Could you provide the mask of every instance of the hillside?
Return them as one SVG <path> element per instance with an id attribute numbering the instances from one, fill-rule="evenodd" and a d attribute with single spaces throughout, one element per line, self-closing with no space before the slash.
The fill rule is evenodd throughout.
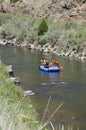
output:
<path id="1" fill-rule="evenodd" d="M 3 12 L 0 16 L 0 39 L 5 39 L 10 40 L 12 41 L 7 41 L 8 44 L 14 44 L 20 46 L 18 45 L 26 46 L 29 48 L 38 49 L 42 51 L 49 52 L 53 52 L 61 56 L 66 56 L 86 61 L 86 0 L 37 0 L 20 0 L 16 2 L 11 2 L 15 0 L 6 0 L 2 1 L 2 3 L 0 3 L 1 6 L 3 4 L 3 7 L 0 6 L 1 13 L 2 12 Z M 42 35 L 38 36 L 38 28 L 43 18 L 45 19 L 48 26 L 48 31 Z"/>
<path id="2" fill-rule="evenodd" d="M 12 3 L 8 0 L 4 0 L 4 4 L 3 4 L 6 11 L 8 12 L 21 13 L 28 14 L 36 18 L 46 18 L 46 17 L 50 19 L 61 20 L 69 20 L 74 19 L 80 21 L 85 21 L 86 19 L 86 0 L 45 0 L 47 1 L 43 0 L 20 0 L 15 3 Z"/>

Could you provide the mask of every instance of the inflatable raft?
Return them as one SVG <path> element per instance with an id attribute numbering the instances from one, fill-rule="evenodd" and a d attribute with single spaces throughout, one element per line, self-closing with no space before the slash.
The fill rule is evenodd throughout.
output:
<path id="1" fill-rule="evenodd" d="M 40 65 L 39 69 L 40 67 L 40 71 L 41 70 L 45 72 L 59 72 L 60 70 L 61 69 L 57 67 L 59 66 L 54 66 L 47 68 L 43 65 Z"/>

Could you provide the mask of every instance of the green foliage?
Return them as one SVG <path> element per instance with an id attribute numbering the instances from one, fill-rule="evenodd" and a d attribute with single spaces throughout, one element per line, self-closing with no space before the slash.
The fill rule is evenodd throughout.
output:
<path id="1" fill-rule="evenodd" d="M 25 38 L 25 36 L 26 36 L 24 31 L 22 30 L 18 36 L 17 40 L 18 41 L 16 42 L 21 44 L 21 42 L 23 42 Z"/>
<path id="2" fill-rule="evenodd" d="M 29 16 L 27 18 L 27 15 L 22 15 L 24 14 L 20 15 L 17 14 L 15 15 L 8 13 L 4 14 L 6 13 L 2 14 L 4 13 L 0 13 L 0 24 L 1 22 L 0 37 L 2 38 L 9 39 L 9 37 L 16 37 L 19 44 L 19 41 L 21 45 L 24 40 L 28 42 L 29 44 L 30 40 L 31 39 L 35 39 L 36 36 L 37 38 L 37 28 L 39 24 L 39 20 L 34 19 Z"/>
<path id="3" fill-rule="evenodd" d="M 66 21 L 64 22 L 63 22 L 65 29 L 68 29 L 66 30 L 71 29 L 72 29 L 77 27 L 77 23 L 76 23 L 73 21 Z"/>
<path id="4" fill-rule="evenodd" d="M 40 24 L 38 28 L 38 35 L 44 35 L 44 33 L 48 31 L 48 26 L 45 19 L 43 19 Z"/>
<path id="5" fill-rule="evenodd" d="M 70 47 L 75 44 L 75 45 L 77 49 L 80 43 L 82 48 L 83 47 L 86 40 L 86 22 L 77 22 L 73 20 L 53 22 L 54 21 L 48 21 L 47 19 L 47 23 L 45 19 L 41 20 L 41 23 L 39 19 L 34 19 L 31 17 L 24 14 L 19 15 L 19 14 L 14 15 L 9 13 L 0 13 L 0 22 L 1 26 L 0 31 L 0 37 L 3 38 L 9 39 L 9 37 L 16 37 L 17 41 L 17 44 L 22 44 L 23 42 L 23 41 L 28 44 L 30 43 L 34 43 L 38 44 L 43 45 L 47 43 L 49 43 L 51 46 L 54 45 L 60 46 L 60 48 L 64 48 L 64 46 L 66 47 L 68 45 Z"/>
<path id="6" fill-rule="evenodd" d="M 0 130 L 18 130 L 16 129 L 21 130 L 38 130 L 39 128 L 39 122 L 37 120 L 36 116 L 36 112 L 33 107 L 31 103 L 31 102 L 30 98 L 26 97 L 24 97 L 23 92 L 23 90 L 19 87 L 21 86 L 17 86 L 8 79 L 9 77 L 7 70 L 7 68 L 4 64 L 0 64 Z M 47 130 L 45 127 L 43 130 Z"/>

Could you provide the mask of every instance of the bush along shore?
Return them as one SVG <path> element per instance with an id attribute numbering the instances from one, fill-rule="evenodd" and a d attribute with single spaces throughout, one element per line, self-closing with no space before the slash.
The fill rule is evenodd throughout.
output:
<path id="1" fill-rule="evenodd" d="M 33 107 L 31 103 L 31 99 L 25 95 L 24 94 L 23 90 L 20 88 L 21 87 L 16 85 L 10 80 L 9 75 L 7 68 L 4 64 L 0 64 L 0 130 L 47 130 L 47 128 L 41 127 L 38 121 L 37 122 L 37 117 L 36 112 Z M 29 92 L 30 94 L 30 91 Z"/>
<path id="2" fill-rule="evenodd" d="M 82 22 L 74 20 L 64 20 L 66 21 L 61 20 L 55 21 L 51 19 L 52 20 L 44 19 L 36 19 L 26 14 L 18 14 L 4 13 L 0 13 L 0 44 L 5 45 L 12 45 L 17 46 L 26 47 L 29 49 L 38 50 L 49 53 L 54 53 L 58 55 L 80 60 L 82 61 L 86 61 L 86 21 L 82 21 Z"/>

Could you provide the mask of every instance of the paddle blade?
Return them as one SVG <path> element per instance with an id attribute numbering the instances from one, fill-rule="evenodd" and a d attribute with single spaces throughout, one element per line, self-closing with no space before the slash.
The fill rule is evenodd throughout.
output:
<path id="1" fill-rule="evenodd" d="M 60 66 L 60 69 L 63 69 L 63 66 Z"/>

